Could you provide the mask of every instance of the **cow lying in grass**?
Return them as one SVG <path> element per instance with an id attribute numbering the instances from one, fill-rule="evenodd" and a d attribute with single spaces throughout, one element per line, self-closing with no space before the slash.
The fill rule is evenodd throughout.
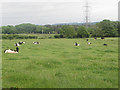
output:
<path id="1" fill-rule="evenodd" d="M 88 42 L 89 45 L 92 43 Z"/>
<path id="2" fill-rule="evenodd" d="M 106 38 L 102 37 L 100 38 L 103 40 Z"/>
<path id="3" fill-rule="evenodd" d="M 85 40 L 88 41 L 88 39 Z"/>
<path id="4" fill-rule="evenodd" d="M 33 42 L 33 44 L 40 44 L 40 42 Z"/>
<path id="5" fill-rule="evenodd" d="M 107 46 L 107 44 L 102 44 L 105 46 Z"/>
<path id="6" fill-rule="evenodd" d="M 94 39 L 96 40 L 98 38 L 95 37 Z"/>
<path id="7" fill-rule="evenodd" d="M 81 45 L 77 43 L 73 44 L 76 46 L 80 46 Z"/>
<path id="8" fill-rule="evenodd" d="M 21 44 L 25 44 L 25 42 L 21 41 L 19 41 L 20 46 Z"/>
<path id="9" fill-rule="evenodd" d="M 18 53 L 19 52 L 19 48 L 17 47 L 16 46 L 16 50 L 8 49 L 4 50 L 4 53 Z"/>

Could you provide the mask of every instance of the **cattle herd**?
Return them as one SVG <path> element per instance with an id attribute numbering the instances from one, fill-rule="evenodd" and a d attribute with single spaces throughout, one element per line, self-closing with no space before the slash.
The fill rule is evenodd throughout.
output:
<path id="1" fill-rule="evenodd" d="M 18 53 L 19 51 L 18 45 L 19 46 L 23 44 L 25 44 L 25 42 L 21 41 L 19 41 L 19 42 L 15 44 L 16 48 L 16 50 L 10 49 L 8 49 L 4 50 L 4 53 Z M 73 44 L 76 46 L 80 46 L 80 44 L 76 42 Z M 89 42 L 88 43 L 89 39 L 86 39 L 88 45 L 89 43 L 89 45 L 93 43 Z M 40 44 L 40 42 L 33 42 L 33 44 Z M 102 41 L 104 38 L 105 37 L 101 37 Z M 107 46 L 107 44 L 102 44 L 105 46 Z M 96 38 L 95 36 L 94 40 L 98 39 Z"/>
<path id="2" fill-rule="evenodd" d="M 6 49 L 5 48 L 4 53 L 18 53 L 19 51 L 18 45 L 19 46 L 23 44 L 25 44 L 25 42 L 21 41 L 17 42 L 19 43 L 15 43 L 16 49 L 17 50 L 10 49 Z M 33 44 L 41 44 L 38 42 L 33 42 Z"/>
<path id="3" fill-rule="evenodd" d="M 76 41 L 74 44 L 76 46 L 80 46 L 80 43 L 79 45 Z M 89 39 L 86 39 L 88 45 L 89 43 L 89 45 L 93 43 L 89 42 L 88 43 Z M 103 40 L 106 38 L 102 37 L 100 38 Z M 105 46 L 107 46 L 107 44 L 102 44 Z M 97 40 L 96 36 L 94 39 L 95 40 Z"/>

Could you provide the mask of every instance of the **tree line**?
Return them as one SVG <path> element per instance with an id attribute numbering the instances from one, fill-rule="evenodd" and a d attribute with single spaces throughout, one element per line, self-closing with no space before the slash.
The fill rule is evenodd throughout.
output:
<path id="1" fill-rule="evenodd" d="M 85 26 L 86 25 L 37 25 L 29 23 L 26 23 L 13 26 L 11 25 L 5 26 L 1 26 L 2 30 L 2 34 L 56 34 L 55 37 L 56 38 L 81 38 L 96 37 L 117 37 L 118 35 L 118 28 L 119 26 L 118 21 L 116 21 L 104 20 L 100 22 L 93 25 L 89 25 L 87 29 Z"/>

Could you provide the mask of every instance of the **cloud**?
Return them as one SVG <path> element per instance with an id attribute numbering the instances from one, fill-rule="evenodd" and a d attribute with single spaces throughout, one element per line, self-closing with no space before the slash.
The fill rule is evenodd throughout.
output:
<path id="1" fill-rule="evenodd" d="M 67 0 L 63 1 L 59 0 L 46 0 L 42 2 L 39 1 L 43 1 L 41 0 L 38 1 L 40 2 L 35 2 L 38 0 L 29 0 L 29 3 L 28 0 L 23 0 L 25 1 L 21 2 L 18 0 L 15 2 L 12 0 L 10 0 L 14 2 L 9 2 L 7 0 L 3 0 L 5 1 L 2 1 L 2 14 L 3 18 L 2 19 L 3 25 L 13 24 L 13 25 L 26 22 L 37 24 L 57 23 L 64 22 L 84 22 L 85 20 L 85 1 L 83 0 Z M 118 15 L 117 12 L 117 4 L 119 0 L 88 0 L 90 8 L 89 6 L 89 9 L 90 21 L 100 21 L 107 18 L 108 19 L 113 20 L 117 20 Z"/>
<path id="2" fill-rule="evenodd" d="M 0 2 L 81 2 L 83 0 L 3 0 Z"/>

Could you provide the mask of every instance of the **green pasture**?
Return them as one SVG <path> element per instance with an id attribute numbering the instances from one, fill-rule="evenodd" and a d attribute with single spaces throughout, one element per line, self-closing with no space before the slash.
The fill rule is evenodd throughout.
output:
<path id="1" fill-rule="evenodd" d="M 56 34 L 18 34 L 18 35 L 21 35 L 22 36 L 22 35 L 26 35 L 26 36 L 37 36 L 39 39 L 49 39 L 49 38 L 54 38 L 54 35 L 56 35 Z M 17 35 L 17 34 L 16 34 Z"/>
<path id="2" fill-rule="evenodd" d="M 49 39 L 54 38 L 54 35 L 60 35 L 58 34 L 0 34 L 0 37 L 5 36 L 13 37 L 13 39 L 16 35 L 19 36 L 37 36 L 39 40 L 40 39 Z M 14 37 L 14 35 L 15 35 L 15 36 Z"/>
<path id="3" fill-rule="evenodd" d="M 104 40 L 99 39 L 95 40 L 92 38 L 88 40 L 93 44 L 89 45 L 87 44 L 86 39 L 30 39 L 24 40 L 26 39 L 20 40 L 3 40 L 2 43 L 2 82 L 3 88 L 17 87 L 20 88 L 117 88 L 118 86 L 118 38 L 107 38 Z M 26 43 L 18 47 L 20 49 L 18 54 L 14 54 L 4 53 L 5 48 L 6 49 L 15 49 L 14 43 L 21 41 L 25 41 Z M 35 45 L 31 43 L 34 41 L 39 41 L 41 45 Z M 74 42 L 78 42 L 81 46 L 74 46 Z M 108 44 L 108 46 L 103 46 L 104 43 Z"/>

